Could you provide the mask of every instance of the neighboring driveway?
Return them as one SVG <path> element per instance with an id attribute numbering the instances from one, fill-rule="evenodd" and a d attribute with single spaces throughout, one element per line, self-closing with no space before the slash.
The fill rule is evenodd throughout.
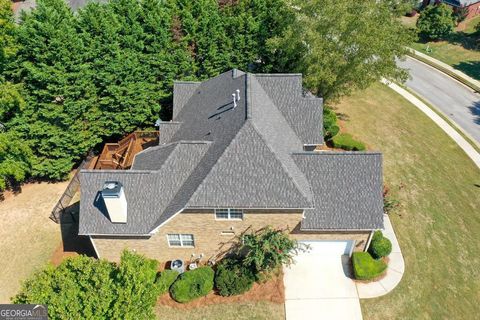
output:
<path id="1" fill-rule="evenodd" d="M 351 270 L 348 255 L 341 255 L 349 252 L 351 243 L 346 243 L 345 252 L 341 247 L 341 242 L 326 241 L 308 242 L 312 249 L 308 252 L 300 253 L 295 259 L 295 264 L 284 268 L 286 320 L 312 320 L 333 319 L 338 320 L 347 319 L 351 320 L 362 319 L 360 304 L 355 284 L 351 277 Z"/>
<path id="2" fill-rule="evenodd" d="M 411 79 L 406 82 L 406 86 L 436 107 L 457 124 L 475 140 L 480 144 L 480 95 L 441 72 L 417 60 L 407 57 L 405 61 L 398 61 L 399 66 L 410 70 Z"/>

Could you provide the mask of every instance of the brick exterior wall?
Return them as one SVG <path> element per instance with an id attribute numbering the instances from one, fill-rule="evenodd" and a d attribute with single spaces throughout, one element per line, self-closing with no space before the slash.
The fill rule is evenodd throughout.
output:
<path id="1" fill-rule="evenodd" d="M 469 12 L 467 18 L 468 19 L 472 18 L 480 14 L 480 1 L 469 6 L 468 7 Z"/>
<path id="2" fill-rule="evenodd" d="M 189 261 L 194 253 L 197 257 L 202 252 L 204 256 L 203 261 L 220 258 L 223 254 L 227 253 L 236 240 L 236 236 L 250 230 L 255 231 L 269 225 L 275 228 L 287 229 L 292 238 L 299 240 L 356 240 L 355 251 L 362 251 L 366 246 L 370 232 L 366 231 L 352 232 L 300 232 L 301 211 L 285 211 L 277 210 L 273 211 L 265 210 L 259 211 L 245 210 L 243 221 L 216 220 L 213 210 L 198 210 L 194 211 L 186 210 L 173 218 L 160 228 L 157 233 L 149 238 L 129 238 L 92 236 L 92 241 L 100 257 L 113 261 L 118 261 L 123 249 L 127 248 L 163 262 L 178 258 Z M 166 234 L 194 234 L 195 248 L 187 248 L 169 247 Z M 222 232 L 231 232 L 235 234 L 222 235 Z"/>

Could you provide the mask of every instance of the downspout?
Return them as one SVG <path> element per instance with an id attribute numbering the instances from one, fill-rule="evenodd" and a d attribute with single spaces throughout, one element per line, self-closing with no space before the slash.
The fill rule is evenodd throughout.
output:
<path id="1" fill-rule="evenodd" d="M 374 234 L 375 230 L 372 230 L 370 233 L 369 237 L 367 241 L 367 243 L 363 251 L 365 252 L 367 251 L 369 247 Z"/>
<path id="2" fill-rule="evenodd" d="M 94 249 L 96 255 L 99 260 L 100 258 L 100 256 L 98 251 L 95 245 L 93 238 L 92 239 L 91 235 L 88 236 Z"/>

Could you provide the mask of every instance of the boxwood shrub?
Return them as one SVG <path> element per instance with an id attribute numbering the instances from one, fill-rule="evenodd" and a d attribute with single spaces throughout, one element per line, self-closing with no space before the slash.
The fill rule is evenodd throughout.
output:
<path id="1" fill-rule="evenodd" d="M 363 143 L 353 139 L 353 137 L 349 134 L 343 133 L 341 133 L 337 135 L 330 141 L 332 141 L 333 147 L 338 148 L 345 150 L 352 151 L 364 151 L 366 148 L 364 144 Z"/>
<path id="2" fill-rule="evenodd" d="M 373 258 L 378 259 L 388 256 L 391 253 L 392 247 L 391 241 L 387 238 L 383 236 L 383 234 L 380 230 L 376 230 L 374 234 L 371 241 L 368 251 L 372 256 Z"/>
<path id="3" fill-rule="evenodd" d="M 170 293 L 173 299 L 178 302 L 183 303 L 188 302 L 197 298 L 203 296 L 207 295 L 213 289 L 214 277 L 214 270 L 210 267 L 200 267 L 200 268 L 190 271 L 181 274 L 177 279 L 170 287 Z"/>
<path id="4" fill-rule="evenodd" d="M 215 275 L 215 286 L 221 296 L 229 296 L 241 294 L 250 290 L 255 280 L 255 277 L 252 271 L 246 267 L 242 265 L 242 261 L 235 258 L 225 258 L 218 266 Z"/>
<path id="5" fill-rule="evenodd" d="M 387 268 L 387 264 L 382 260 L 377 260 L 373 259 L 371 255 L 367 252 L 354 252 L 352 256 L 352 260 L 354 273 L 356 279 L 363 280 L 370 280 L 375 278 L 383 274 Z"/>
<path id="6" fill-rule="evenodd" d="M 167 269 L 167 270 L 162 271 L 158 276 L 156 282 L 159 288 L 160 295 L 165 293 L 168 292 L 169 289 L 171 285 L 172 285 L 179 275 L 180 274 L 176 271 Z"/>

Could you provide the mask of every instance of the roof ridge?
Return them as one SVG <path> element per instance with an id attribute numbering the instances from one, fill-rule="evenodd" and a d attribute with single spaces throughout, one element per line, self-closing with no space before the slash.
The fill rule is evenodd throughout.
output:
<path id="1" fill-rule="evenodd" d="M 275 158 L 280 163 L 282 168 L 289 178 L 293 183 L 300 194 L 304 197 L 307 202 L 312 203 L 313 208 L 315 204 L 314 205 L 313 196 L 311 200 L 309 197 L 305 195 L 297 181 L 295 180 L 291 174 L 288 169 L 284 164 L 282 160 L 277 156 L 276 152 L 274 152 L 272 148 L 268 142 L 259 131 L 255 124 L 252 121 L 246 120 L 252 123 L 251 124 L 257 135 L 258 134 L 260 138 L 263 142 L 264 142 L 268 149 Z M 310 191 L 313 191 L 310 185 L 310 183 L 308 183 L 309 189 L 310 187 Z M 299 171 L 303 174 L 305 174 L 300 169 L 299 167 Z M 308 180 L 305 176 L 305 178 L 308 182 Z"/>
<path id="2" fill-rule="evenodd" d="M 235 134 L 235 135 L 225 147 L 223 151 L 217 158 L 215 161 L 210 167 L 208 171 L 205 175 L 203 179 L 197 186 L 191 196 L 186 205 L 190 202 L 190 198 L 191 200 L 196 194 L 202 185 L 203 186 L 207 178 L 211 173 L 213 169 L 214 168 L 225 153 L 226 151 L 238 137 L 240 131 L 244 128 L 246 123 L 247 123 L 248 119 L 247 119 Z"/>
<path id="3" fill-rule="evenodd" d="M 303 79 L 303 74 L 301 73 L 260 73 L 256 74 L 252 74 L 255 76 L 266 77 L 302 77 Z"/>

